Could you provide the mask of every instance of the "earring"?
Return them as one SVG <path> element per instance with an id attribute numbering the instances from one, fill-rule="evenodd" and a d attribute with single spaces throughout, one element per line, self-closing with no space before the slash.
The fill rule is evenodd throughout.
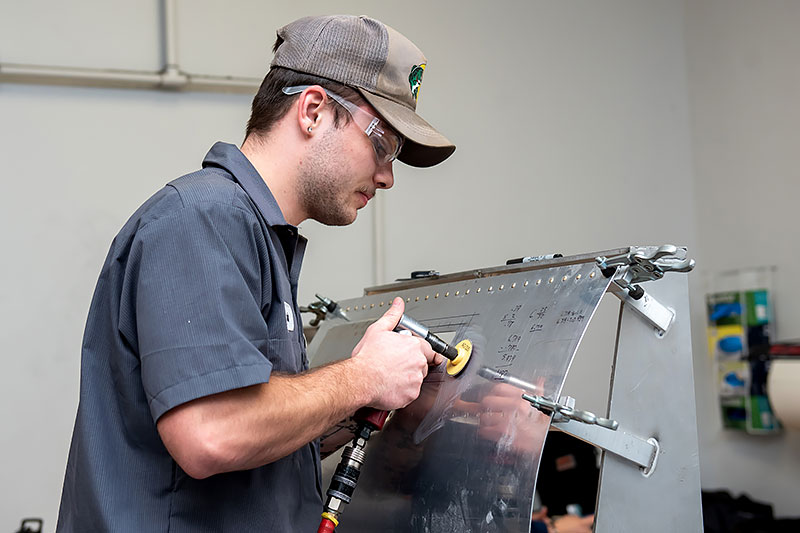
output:
<path id="1" fill-rule="evenodd" d="M 307 129 L 307 130 L 310 134 L 312 132 L 312 128 L 310 125 Z"/>

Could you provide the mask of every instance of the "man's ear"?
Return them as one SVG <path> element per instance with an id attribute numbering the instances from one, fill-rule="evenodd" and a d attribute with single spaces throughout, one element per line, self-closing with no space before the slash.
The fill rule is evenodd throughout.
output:
<path id="1" fill-rule="evenodd" d="M 304 90 L 298 97 L 298 108 L 297 115 L 298 125 L 306 135 L 312 135 L 314 129 L 320 126 L 322 121 L 322 112 L 328 102 L 327 96 L 323 88 L 317 84 Z"/>

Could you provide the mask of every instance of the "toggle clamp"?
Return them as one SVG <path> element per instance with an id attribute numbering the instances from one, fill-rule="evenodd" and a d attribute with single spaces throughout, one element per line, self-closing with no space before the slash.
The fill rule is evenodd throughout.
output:
<path id="1" fill-rule="evenodd" d="M 318 326 L 321 321 L 329 317 L 334 318 L 339 318 L 346 321 L 350 321 L 338 303 L 324 296 L 316 294 L 317 301 L 313 302 L 307 306 L 300 306 L 300 311 L 304 313 L 312 313 L 315 315 L 309 324 L 312 328 Z"/>
<path id="2" fill-rule="evenodd" d="M 687 273 L 695 268 L 695 260 L 686 258 L 686 249 L 667 244 L 657 247 L 630 247 L 628 253 L 607 257 L 597 257 L 596 262 L 604 277 L 613 278 L 608 290 L 654 326 L 660 337 L 667 333 L 675 318 L 674 311 L 666 307 L 649 295 L 638 283 L 662 279 L 667 272 Z"/>
<path id="3" fill-rule="evenodd" d="M 654 438 L 645 439 L 622 428 L 616 420 L 600 417 L 591 412 L 575 409 L 575 399 L 569 396 L 562 396 L 557 402 L 536 394 L 541 388 L 513 376 L 501 373 L 488 367 L 482 367 L 477 374 L 488 380 L 503 382 L 523 390 L 522 398 L 530 403 L 532 407 L 551 417 L 553 427 L 572 436 L 634 463 L 639 467 L 645 477 L 649 477 L 655 469 L 660 449 L 658 441 Z"/>

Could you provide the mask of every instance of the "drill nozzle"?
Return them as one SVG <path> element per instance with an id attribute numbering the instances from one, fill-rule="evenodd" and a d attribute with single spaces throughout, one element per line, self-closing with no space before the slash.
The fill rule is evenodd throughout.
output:
<path id="1" fill-rule="evenodd" d="M 405 314 L 404 313 L 395 329 L 396 330 L 407 330 L 412 332 L 421 337 L 429 343 L 434 351 L 442 355 L 452 362 L 458 355 L 458 350 L 434 334 L 430 332 L 428 328 Z"/>

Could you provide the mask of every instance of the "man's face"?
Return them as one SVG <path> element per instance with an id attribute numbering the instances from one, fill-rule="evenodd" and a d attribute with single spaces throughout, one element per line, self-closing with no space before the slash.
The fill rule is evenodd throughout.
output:
<path id="1" fill-rule="evenodd" d="M 308 217 L 327 225 L 348 225 L 355 221 L 358 209 L 363 208 L 374 195 L 377 189 L 389 189 L 393 184 L 392 163 L 379 163 L 369 139 L 353 120 L 336 128 L 331 126 L 320 132 L 320 137 L 310 150 L 306 158 L 300 163 L 298 189 L 300 203 Z M 329 111 L 329 120 L 332 124 L 333 114 Z"/>

